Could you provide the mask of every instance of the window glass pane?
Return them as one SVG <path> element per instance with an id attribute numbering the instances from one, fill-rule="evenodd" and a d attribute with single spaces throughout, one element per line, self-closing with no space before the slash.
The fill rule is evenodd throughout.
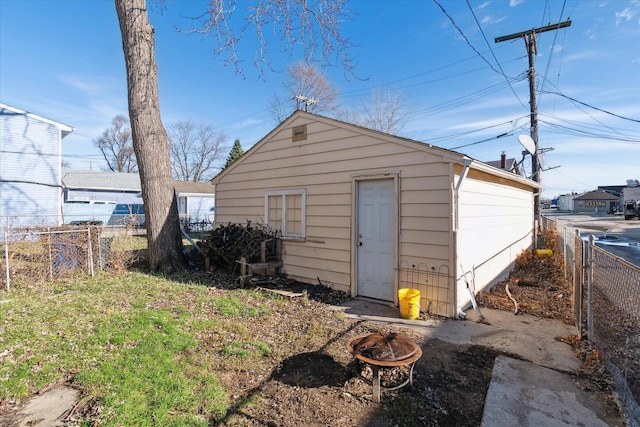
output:
<path id="1" fill-rule="evenodd" d="M 268 224 L 272 231 L 277 232 L 282 232 L 282 196 L 268 196 L 269 222 Z"/>
<path id="2" fill-rule="evenodd" d="M 302 235 L 302 197 L 299 193 L 295 195 L 289 195 L 285 196 L 287 201 L 287 213 L 286 217 L 287 221 L 286 228 L 286 235 L 295 235 L 299 236 Z"/>

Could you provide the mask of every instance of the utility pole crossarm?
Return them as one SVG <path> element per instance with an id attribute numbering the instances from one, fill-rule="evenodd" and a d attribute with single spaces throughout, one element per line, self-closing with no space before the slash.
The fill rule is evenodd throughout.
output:
<path id="1" fill-rule="evenodd" d="M 567 20 L 567 21 L 556 24 L 549 25 L 542 27 L 536 28 L 529 30 L 495 38 L 495 43 L 497 43 L 522 37 L 529 34 L 537 34 L 562 28 L 569 27 L 571 24 L 571 20 Z"/>

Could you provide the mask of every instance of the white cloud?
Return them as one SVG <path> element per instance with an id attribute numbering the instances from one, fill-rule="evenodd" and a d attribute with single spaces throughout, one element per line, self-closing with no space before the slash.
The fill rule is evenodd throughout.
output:
<path id="1" fill-rule="evenodd" d="M 486 15 L 488 16 L 483 17 L 481 21 L 481 23 L 487 25 L 496 24 L 502 22 L 507 19 L 506 16 L 496 18 L 491 15 Z"/>
<path id="2" fill-rule="evenodd" d="M 264 124 L 263 120 L 255 119 L 246 119 L 246 120 L 236 123 L 234 127 L 238 129 L 243 129 L 245 128 L 259 126 Z"/>
<path id="3" fill-rule="evenodd" d="M 632 20 L 638 13 L 638 11 L 630 8 L 625 8 L 623 11 L 615 13 L 616 19 L 616 26 L 617 26 L 622 22 L 628 22 Z"/>
<path id="4" fill-rule="evenodd" d="M 514 7 L 524 2 L 526 0 L 510 0 L 509 5 L 510 7 Z"/>
<path id="5" fill-rule="evenodd" d="M 77 110 L 78 115 L 75 117 L 86 117 L 88 111 L 92 111 L 102 119 L 107 121 L 107 125 L 116 114 L 127 114 L 127 98 L 126 85 L 123 80 L 113 78 L 106 76 L 97 76 L 63 75 L 58 77 L 58 80 L 70 88 L 69 95 L 66 99 L 70 100 L 73 99 L 73 109 Z"/>

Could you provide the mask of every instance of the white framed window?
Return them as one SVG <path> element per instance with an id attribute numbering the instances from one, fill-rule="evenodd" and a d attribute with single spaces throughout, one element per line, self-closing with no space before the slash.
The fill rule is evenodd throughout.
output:
<path id="1" fill-rule="evenodd" d="M 265 192 L 265 223 L 274 231 L 283 238 L 301 239 L 305 239 L 306 211 L 306 190 L 302 189 L 292 189 L 290 190 L 277 190 Z"/>

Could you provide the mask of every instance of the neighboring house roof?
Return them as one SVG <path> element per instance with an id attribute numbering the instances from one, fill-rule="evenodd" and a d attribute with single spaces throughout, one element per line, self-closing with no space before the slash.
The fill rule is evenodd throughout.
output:
<path id="1" fill-rule="evenodd" d="M 588 192 L 573 199 L 574 201 L 585 200 L 614 201 L 618 200 L 619 198 L 601 190 L 593 190 L 595 191 Z"/>
<path id="2" fill-rule="evenodd" d="M 213 195 L 215 192 L 215 187 L 213 184 L 206 182 L 197 182 L 175 181 L 174 179 L 174 187 L 177 192 L 182 195 L 186 195 L 190 194 L 194 195 L 201 194 L 208 194 Z"/>
<path id="3" fill-rule="evenodd" d="M 139 174 L 134 173 L 74 170 L 63 167 L 62 180 L 64 187 L 75 189 L 109 190 L 116 191 L 141 191 L 141 186 Z M 173 183 L 175 190 L 182 195 L 197 194 L 214 194 L 215 188 L 212 184 L 203 182 L 187 182 L 174 180 Z"/>
<path id="4" fill-rule="evenodd" d="M 521 175 L 521 172 L 516 159 L 514 158 L 507 158 L 503 153 L 503 157 L 500 160 L 484 162 L 489 165 L 499 169 L 507 170 L 516 174 Z"/>
<path id="5" fill-rule="evenodd" d="M 141 191 L 140 176 L 136 173 L 111 172 L 99 171 L 71 170 L 73 169 L 63 168 L 62 177 L 63 186 L 67 188 L 80 189 L 108 190 L 119 191 Z"/>
<path id="6" fill-rule="evenodd" d="M 0 109 L 8 111 L 17 115 L 23 115 L 32 119 L 38 120 L 58 127 L 61 131 L 61 138 L 64 138 L 76 129 L 71 126 L 67 125 L 44 117 L 3 103 L 0 103 Z"/>

